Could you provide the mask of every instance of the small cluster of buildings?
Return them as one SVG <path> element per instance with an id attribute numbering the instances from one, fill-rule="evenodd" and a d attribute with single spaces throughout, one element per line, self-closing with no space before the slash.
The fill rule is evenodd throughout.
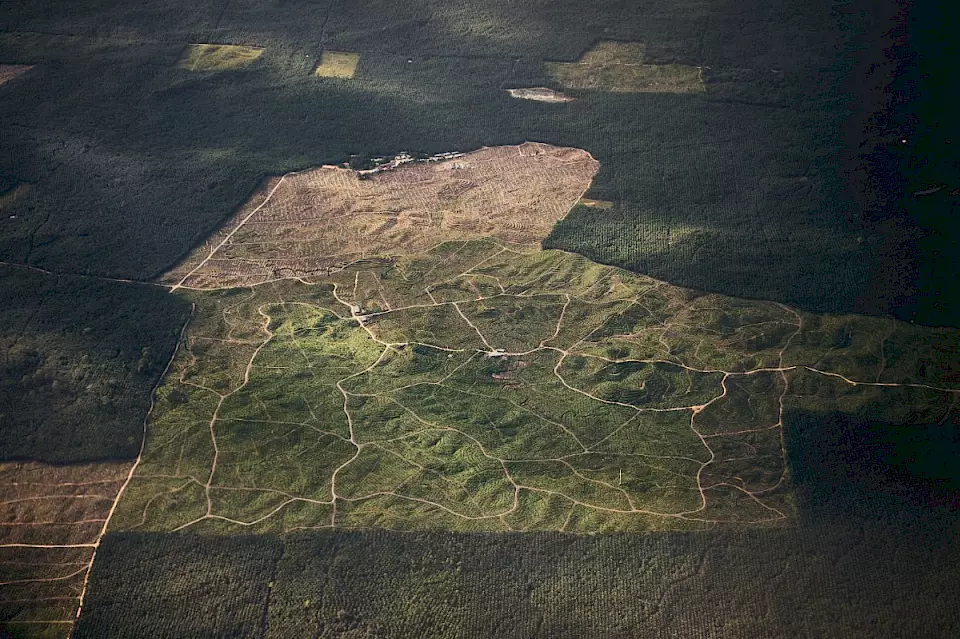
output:
<path id="1" fill-rule="evenodd" d="M 438 154 L 425 158 L 417 158 L 407 152 L 402 152 L 392 158 L 379 157 L 372 160 L 375 165 L 374 168 L 356 171 L 361 176 L 366 176 L 380 172 L 392 170 L 402 165 L 413 162 L 437 162 L 461 157 L 465 154 L 458 152 L 446 152 Z"/>

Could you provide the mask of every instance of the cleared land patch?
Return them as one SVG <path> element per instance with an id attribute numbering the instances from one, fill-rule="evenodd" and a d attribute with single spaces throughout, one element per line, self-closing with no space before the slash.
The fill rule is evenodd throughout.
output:
<path id="1" fill-rule="evenodd" d="M 355 74 L 361 54 L 357 53 L 328 51 L 323 51 L 319 62 L 314 71 L 315 75 L 320 77 L 337 78 L 353 78 Z"/>
<path id="2" fill-rule="evenodd" d="M 189 306 L 181 299 L 169 295 L 160 287 L 71 276 L 59 276 L 33 269 L 0 265 L 0 461 L 33 460 L 59 464 L 136 458 L 142 436 L 142 423 L 149 405 L 149 392 L 158 381 L 176 346 L 179 330 L 189 313 Z M 30 192 L 27 184 L 6 195 L 15 198 Z M 6 210 L 0 197 L 0 213 Z"/>
<path id="3" fill-rule="evenodd" d="M 574 89 L 591 89 L 615 92 L 686 93 L 705 91 L 700 68 L 678 64 L 657 65 L 645 63 L 645 47 L 642 43 L 620 42 L 600 42 L 574 63 L 560 62 L 546 62 L 546 68 L 551 77 L 563 87 Z"/>
<path id="4" fill-rule="evenodd" d="M 613 207 L 613 202 L 605 200 L 599 200 L 593 199 L 583 198 L 577 203 L 581 205 L 592 208 L 609 209 Z"/>
<path id="5" fill-rule="evenodd" d="M 0 64 L 0 86 L 23 74 L 32 68 L 32 65 L 8 65 Z"/>
<path id="6" fill-rule="evenodd" d="M 358 262 L 312 285 L 290 279 L 242 289 L 184 292 L 199 308 L 152 415 L 145 454 L 114 520 L 117 530 L 279 531 L 342 526 L 405 529 L 595 531 L 701 527 L 724 521 L 771 522 L 791 516 L 779 431 L 780 401 L 786 392 L 779 352 L 798 329 L 796 315 L 773 304 L 739 306 L 596 264 L 570 254 L 484 239 L 446 242 L 418 255 Z M 772 338 L 754 347 L 749 341 L 765 330 Z"/>
<path id="7" fill-rule="evenodd" d="M 203 248 L 166 279 L 197 307 L 151 415 L 145 452 L 112 525 L 122 531 L 274 532 L 343 527 L 449 530 L 559 530 L 576 532 L 704 528 L 727 522 L 762 524 L 787 520 L 794 510 L 784 452 L 783 417 L 785 409 L 855 411 L 865 406 L 895 423 L 931 423 L 949 417 L 960 389 L 956 332 L 923 329 L 879 319 L 806 315 L 782 305 L 701 294 L 558 251 L 542 251 L 536 243 L 588 186 L 597 164 L 582 151 L 529 144 L 481 151 L 435 163 L 409 163 L 362 180 L 356 173 L 330 167 L 278 178 Z M 308 266 L 276 266 L 297 254 Z"/>
<path id="8" fill-rule="evenodd" d="M 345 168 L 323 167 L 271 179 L 226 225 L 162 280 L 177 287 L 206 288 L 254 284 L 290 277 L 310 278 L 325 275 L 350 263 L 380 255 L 402 255 L 424 250 L 445 241 L 492 236 L 517 245 L 536 246 L 582 197 L 599 165 L 586 151 L 527 142 L 515 147 L 485 148 L 459 157 L 433 162 L 413 162 L 365 177 Z"/>
<path id="9" fill-rule="evenodd" d="M 0 576 L 0 626 L 18 635 L 66 637 L 74 621 L 95 550 L 104 531 L 107 519 L 121 486 L 127 477 L 132 463 L 100 463 L 65 466 L 13 462 L 0 464 Z"/>
<path id="10" fill-rule="evenodd" d="M 553 103 L 564 103 L 573 101 L 576 99 L 549 88 L 541 87 L 536 88 L 520 88 L 506 89 L 506 92 L 512 97 L 520 99 Z"/>
<path id="11" fill-rule="evenodd" d="M 184 50 L 177 64 L 178 67 L 194 71 L 215 71 L 236 69 L 248 66 L 262 55 L 264 49 L 260 47 L 220 44 L 201 43 L 188 45 Z"/>

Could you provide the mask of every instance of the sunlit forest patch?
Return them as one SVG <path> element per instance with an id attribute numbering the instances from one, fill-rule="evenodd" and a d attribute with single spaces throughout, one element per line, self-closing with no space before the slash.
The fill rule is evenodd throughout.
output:
<path id="1" fill-rule="evenodd" d="M 687 93 L 705 91 L 701 68 L 680 64 L 653 64 L 646 61 L 644 45 L 639 42 L 599 42 L 576 62 L 546 62 L 546 68 L 553 79 L 564 87 L 574 89 L 591 89 L 614 92 Z"/>

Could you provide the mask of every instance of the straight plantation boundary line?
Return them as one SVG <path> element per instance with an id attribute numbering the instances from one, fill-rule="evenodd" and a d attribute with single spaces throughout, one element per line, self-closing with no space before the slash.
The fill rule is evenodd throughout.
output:
<path id="1" fill-rule="evenodd" d="M 5 267 L 14 268 L 32 271 L 52 277 L 71 277 L 91 279 L 101 281 L 125 284 L 142 285 L 167 289 L 171 286 L 151 281 L 109 277 L 84 273 L 52 271 L 29 264 L 0 260 L 0 267 Z"/>
<path id="2" fill-rule="evenodd" d="M 178 341 L 168 362 L 150 393 L 150 406 L 143 420 L 141 446 L 137 457 L 130 469 L 126 479 L 120 488 L 93 546 L 93 551 L 87 571 L 84 576 L 83 585 L 78 599 L 78 605 L 75 617 L 71 624 L 75 624 L 81 615 L 89 582 L 89 577 L 94 565 L 98 549 L 103 537 L 106 533 L 117 506 L 132 478 L 142 458 L 145 447 L 147 432 L 147 424 L 156 402 L 156 393 L 165 378 L 179 351 L 186 334 L 186 331 L 196 312 L 196 305 L 192 304 L 190 315 L 184 323 L 181 329 Z"/>
<path id="3" fill-rule="evenodd" d="M 188 273 L 175 285 L 170 290 L 171 294 L 179 288 L 196 272 L 202 268 L 223 246 L 227 244 L 232 237 L 238 230 L 267 204 L 288 176 L 297 174 L 299 171 L 293 171 L 282 176 L 261 204 L 252 211 L 232 230 L 226 236 L 197 266 Z"/>

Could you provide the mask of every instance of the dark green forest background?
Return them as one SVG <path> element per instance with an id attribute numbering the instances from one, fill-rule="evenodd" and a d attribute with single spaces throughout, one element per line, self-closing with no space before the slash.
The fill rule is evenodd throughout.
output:
<path id="1" fill-rule="evenodd" d="M 37 185 L 3 220 L 0 258 L 63 271 L 142 279 L 158 276 L 214 229 L 269 174 L 401 150 L 430 153 L 533 140 L 587 148 L 602 164 L 591 195 L 616 202 L 614 209 L 577 211 L 554 234 L 549 243 L 693 288 L 782 301 L 812 310 L 894 312 L 928 324 L 953 324 L 958 304 L 944 293 L 952 257 L 923 251 L 937 240 L 917 241 L 931 230 L 945 231 L 955 185 L 920 203 L 911 192 L 956 179 L 956 166 L 940 153 L 949 123 L 944 113 L 923 113 L 923 123 L 887 111 L 909 95 L 922 96 L 928 112 L 943 102 L 939 80 L 925 79 L 927 57 L 892 80 L 888 75 L 912 60 L 897 59 L 896 23 L 886 13 L 855 2 L 694 0 L 674 3 L 606 1 L 585 6 L 571 0 L 451 2 L 176 0 L 152 3 L 4 1 L 0 60 L 39 66 L 19 81 L 0 88 L 0 190 L 25 182 Z M 549 85 L 544 60 L 574 60 L 601 38 L 645 42 L 650 61 L 703 66 L 708 90 L 700 95 L 575 93 L 578 101 L 564 106 L 512 100 L 503 87 Z M 186 42 L 222 42 L 266 46 L 265 54 L 248 70 L 197 74 L 174 66 Z M 321 48 L 362 53 L 355 81 L 319 80 L 309 74 Z"/>
<path id="2" fill-rule="evenodd" d="M 189 304 L 158 287 L 141 284 L 128 284 L 74 276 L 55 276 L 22 268 L 0 265 L 0 461 L 29 460 L 57 463 L 136 458 L 141 445 L 143 420 L 149 406 L 149 393 L 170 359 L 181 325 L 189 314 Z"/>

